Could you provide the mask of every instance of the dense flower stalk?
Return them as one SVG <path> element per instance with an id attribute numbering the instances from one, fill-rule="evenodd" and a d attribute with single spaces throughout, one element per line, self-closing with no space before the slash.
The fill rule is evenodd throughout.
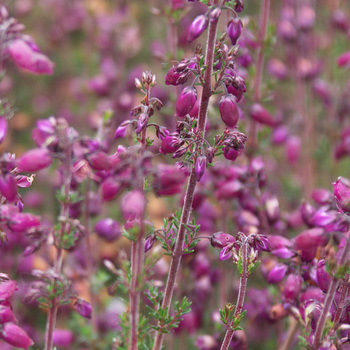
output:
<path id="1" fill-rule="evenodd" d="M 185 229 L 183 224 L 187 224 L 191 213 L 193 201 L 197 180 L 197 176 L 194 168 L 192 168 L 188 182 L 180 223 L 180 226 L 173 253 L 168 277 L 162 305 L 163 310 L 167 308 L 169 312 L 176 281 L 181 262 L 183 246 L 185 238 Z M 205 72 L 203 90 L 200 104 L 197 134 L 199 138 L 205 131 L 209 102 L 212 92 L 212 85 L 211 81 L 212 77 L 212 72 L 216 35 L 218 22 L 218 18 L 217 18 L 210 22 L 209 26 L 207 42 L 206 55 L 205 64 L 207 68 Z M 157 332 L 154 343 L 153 350 L 160 350 L 163 343 L 164 334 Z"/>

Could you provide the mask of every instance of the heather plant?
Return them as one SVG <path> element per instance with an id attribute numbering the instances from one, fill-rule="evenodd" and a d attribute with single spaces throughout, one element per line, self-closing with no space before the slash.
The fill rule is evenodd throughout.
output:
<path id="1" fill-rule="evenodd" d="M 349 10 L 339 2 L 287 1 L 200 0 L 139 1 L 13 0 L 0 5 L 0 303 L 0 349 L 133 349 L 225 349 L 349 349 L 349 215 L 350 211 L 348 70 L 350 57 L 347 46 L 350 33 Z"/>

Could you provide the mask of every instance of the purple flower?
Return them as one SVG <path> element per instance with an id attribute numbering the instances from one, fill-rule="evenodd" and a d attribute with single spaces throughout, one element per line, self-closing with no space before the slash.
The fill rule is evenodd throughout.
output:
<path id="1" fill-rule="evenodd" d="M 8 174 L 3 177 L 0 177 L 0 190 L 1 194 L 10 202 L 13 202 L 17 197 L 18 192 L 17 191 L 17 182 L 15 178 L 12 174 Z"/>
<path id="2" fill-rule="evenodd" d="M 177 137 L 175 136 L 166 136 L 162 141 L 161 147 L 160 147 L 159 151 L 164 154 L 171 153 L 173 153 L 179 149 L 183 143 L 183 141 Z"/>
<path id="3" fill-rule="evenodd" d="M 74 340 L 74 335 L 72 331 L 67 329 L 57 329 L 57 327 L 54 331 L 53 336 L 53 344 L 56 346 L 63 346 L 61 347 L 67 346 L 71 346 Z"/>
<path id="4" fill-rule="evenodd" d="M 320 246 L 324 246 L 328 243 L 330 235 L 324 229 L 320 228 L 314 228 L 307 230 L 298 235 L 295 239 L 294 245 L 294 249 L 301 252 L 301 258 L 305 261 L 312 261 L 316 254 L 317 248 Z"/>
<path id="5" fill-rule="evenodd" d="M 150 250 L 153 246 L 156 240 L 156 236 L 157 235 L 153 234 L 146 237 L 144 245 L 144 251 L 145 253 Z"/>
<path id="6" fill-rule="evenodd" d="M 337 62 L 339 67 L 346 68 L 350 68 L 350 51 L 343 53 L 342 55 L 338 57 Z"/>
<path id="7" fill-rule="evenodd" d="M 119 182 L 118 182 L 112 178 L 109 178 L 103 182 L 101 186 L 102 197 L 104 201 L 110 201 L 114 199 L 119 194 L 122 189 L 122 187 Z"/>
<path id="8" fill-rule="evenodd" d="M 201 35 L 207 27 L 208 25 L 208 17 L 205 15 L 201 15 L 197 17 L 196 17 L 194 21 L 192 23 L 189 29 L 187 38 L 188 42 L 192 42 L 193 41 Z"/>
<path id="9" fill-rule="evenodd" d="M 189 112 L 190 113 L 194 106 L 197 99 L 197 92 L 194 88 L 190 87 L 185 87 L 182 91 L 176 103 L 176 110 L 177 116 L 182 117 L 186 116 Z"/>
<path id="10" fill-rule="evenodd" d="M 46 56 L 39 52 L 34 51 L 30 45 L 25 41 L 20 39 L 16 39 L 8 45 L 7 49 L 11 58 L 12 58 L 16 65 L 33 73 L 38 74 L 53 74 L 54 65 Z"/>
<path id="11" fill-rule="evenodd" d="M 181 193 L 183 188 L 184 183 L 186 179 L 185 173 L 176 165 L 171 165 L 159 164 L 156 171 L 155 180 L 153 184 L 154 189 L 157 196 L 169 196 Z"/>
<path id="12" fill-rule="evenodd" d="M 116 139 L 125 137 L 127 129 L 127 125 L 123 125 L 123 124 L 121 125 L 116 129 L 114 137 Z"/>
<path id="13" fill-rule="evenodd" d="M 16 322 L 16 319 L 10 307 L 2 305 L 0 305 L 0 323 L 2 324 L 10 322 Z"/>
<path id="14" fill-rule="evenodd" d="M 172 85 L 176 86 L 185 83 L 187 79 L 180 79 L 181 75 L 182 77 L 182 72 L 178 72 L 176 67 L 171 67 L 173 68 L 170 68 L 165 76 L 165 84 L 168 85 Z"/>
<path id="15" fill-rule="evenodd" d="M 281 281 L 284 277 L 288 269 L 286 265 L 282 264 L 277 264 L 277 265 L 273 267 L 269 273 L 268 278 L 268 283 L 277 283 Z"/>
<path id="16" fill-rule="evenodd" d="M 241 35 L 243 27 L 243 24 L 241 20 L 237 17 L 235 17 L 235 18 L 229 21 L 227 31 L 229 37 L 232 43 L 232 45 L 236 45 L 237 43 L 237 41 Z"/>
<path id="17" fill-rule="evenodd" d="M 48 167 L 52 164 L 52 159 L 48 150 L 44 148 L 37 148 L 28 151 L 23 154 L 19 160 L 18 165 L 20 171 L 29 172 L 35 172 Z"/>
<path id="18" fill-rule="evenodd" d="M 327 293 L 328 289 L 332 279 L 330 275 L 327 272 L 325 268 L 326 266 L 326 264 L 324 258 L 317 263 L 317 281 L 318 285 L 323 292 L 326 293 Z"/>
<path id="19" fill-rule="evenodd" d="M 206 167 L 207 161 L 205 156 L 199 156 L 196 161 L 195 168 L 196 178 L 198 182 L 200 181 L 206 170 Z"/>
<path id="20" fill-rule="evenodd" d="M 219 257 L 219 261 L 222 261 L 230 259 L 233 255 L 233 244 L 229 244 L 231 245 L 226 245 L 221 251 Z"/>
<path id="21" fill-rule="evenodd" d="M 121 231 L 119 225 L 117 221 L 110 218 L 106 218 L 97 222 L 95 226 L 95 230 L 98 235 L 98 236 L 111 242 L 117 239 L 121 236 Z"/>
<path id="22" fill-rule="evenodd" d="M 139 218 L 143 215 L 146 205 L 146 200 L 143 193 L 141 191 L 137 190 L 133 190 L 133 191 L 126 193 L 123 197 L 121 201 L 121 208 L 124 218 L 129 221 L 134 219 Z"/>
<path id="23" fill-rule="evenodd" d="M 0 332 L 0 337 L 7 343 L 16 347 L 22 348 L 27 350 L 27 349 L 35 343 L 33 341 L 24 330 L 15 324 L 13 323 L 7 323 L 5 324 L 4 324 Z"/>
<path id="24" fill-rule="evenodd" d="M 350 180 L 346 178 L 342 177 L 339 177 L 335 183 L 333 183 L 334 189 L 334 193 L 337 205 L 340 212 L 348 214 L 350 213 Z"/>
<path id="25" fill-rule="evenodd" d="M 0 283 L 0 301 L 4 301 L 9 299 L 17 289 L 17 283 L 18 282 L 10 280 L 12 281 L 7 281 Z"/>
<path id="26" fill-rule="evenodd" d="M 232 243 L 235 243 L 236 240 L 235 237 L 229 234 L 227 234 L 223 232 L 217 232 L 213 234 L 210 239 L 210 242 L 213 247 L 223 248 L 228 245 Z"/>
<path id="27" fill-rule="evenodd" d="M 299 295 L 301 291 L 302 285 L 303 280 L 301 276 L 293 274 L 289 274 L 286 279 L 283 291 L 284 298 L 288 301 L 292 301 L 296 300 Z"/>
<path id="28" fill-rule="evenodd" d="M 271 126 L 269 127 L 274 127 L 276 124 L 276 122 L 271 115 L 261 104 L 257 103 L 256 103 L 254 104 L 253 104 L 250 110 L 250 114 L 253 119 L 258 122 L 264 125 Z"/>
<path id="29" fill-rule="evenodd" d="M 21 233 L 26 231 L 32 228 L 40 226 L 40 218 L 30 213 L 17 213 L 13 215 L 12 215 L 8 224 L 10 230 L 17 233 Z"/>
<path id="30" fill-rule="evenodd" d="M 240 154 L 240 151 L 238 151 L 231 147 L 227 145 L 223 147 L 223 154 L 225 158 L 229 160 L 234 161 L 237 159 Z"/>
<path id="31" fill-rule="evenodd" d="M 0 116 L 0 145 L 3 142 L 6 136 L 7 132 L 8 125 L 7 118 L 4 116 Z"/>
<path id="32" fill-rule="evenodd" d="M 92 315 L 92 309 L 91 304 L 84 300 L 80 298 L 74 303 L 74 308 L 79 314 L 85 318 L 91 319 Z"/>
<path id="33" fill-rule="evenodd" d="M 239 113 L 237 105 L 237 101 L 236 97 L 231 94 L 230 94 L 223 96 L 220 101 L 219 107 L 220 113 L 221 118 L 226 125 L 228 127 L 232 128 L 236 127 L 239 117 Z"/>

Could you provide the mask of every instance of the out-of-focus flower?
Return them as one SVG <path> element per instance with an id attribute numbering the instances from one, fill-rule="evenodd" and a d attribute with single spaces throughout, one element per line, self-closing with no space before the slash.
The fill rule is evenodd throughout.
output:
<path id="1" fill-rule="evenodd" d="M 46 56 L 39 52 L 33 50 L 31 46 L 25 41 L 21 39 L 16 39 L 8 44 L 7 49 L 11 58 L 12 58 L 16 65 L 33 73 L 38 74 L 53 74 L 54 64 Z"/>
<path id="2" fill-rule="evenodd" d="M 13 323 L 5 323 L 2 328 L 0 332 L 0 336 L 3 340 L 9 344 L 23 349 L 27 349 L 35 343 L 22 328 Z"/>
<path id="3" fill-rule="evenodd" d="M 192 42 L 193 41 L 201 35 L 207 27 L 209 22 L 208 19 L 209 18 L 205 15 L 201 15 L 197 17 L 196 17 L 194 21 L 192 23 L 189 29 L 187 38 L 188 42 Z"/>
<path id="4" fill-rule="evenodd" d="M 52 164 L 52 159 L 48 150 L 44 148 L 37 148 L 28 151 L 24 153 L 21 157 L 18 162 L 18 167 L 20 171 L 29 172 L 35 172 L 48 167 Z"/>

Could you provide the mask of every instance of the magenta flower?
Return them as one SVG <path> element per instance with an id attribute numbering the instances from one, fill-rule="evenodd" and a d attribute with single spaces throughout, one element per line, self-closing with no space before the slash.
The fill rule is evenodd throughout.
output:
<path id="1" fill-rule="evenodd" d="M 11 58 L 12 58 L 16 65 L 33 73 L 38 74 L 53 74 L 54 65 L 46 56 L 39 52 L 33 50 L 31 46 L 25 41 L 21 39 L 16 39 L 8 45 L 7 49 Z"/>
<path id="2" fill-rule="evenodd" d="M 232 94 L 228 94 L 228 95 L 223 96 L 220 101 L 219 107 L 220 113 L 221 118 L 226 125 L 228 127 L 232 128 L 236 127 L 239 117 L 239 113 L 237 105 L 237 99 Z"/>
<path id="3" fill-rule="evenodd" d="M 182 91 L 176 103 L 176 110 L 177 116 L 181 117 L 185 117 L 188 113 L 190 113 L 194 106 L 197 99 L 197 92 L 194 88 L 190 87 L 185 87 Z"/>
<path id="4" fill-rule="evenodd" d="M 7 281 L 0 283 L 0 301 L 4 301 L 9 299 L 17 289 L 17 282 L 12 280 L 8 281 Z"/>
<path id="5" fill-rule="evenodd" d="M 277 264 L 277 265 L 273 267 L 269 273 L 268 278 L 268 283 L 277 283 L 281 281 L 284 277 L 286 273 L 288 268 L 286 265 L 282 264 Z"/>
<path id="6" fill-rule="evenodd" d="M 71 346 L 74 340 L 74 335 L 72 331 L 67 329 L 57 329 L 57 327 L 54 331 L 53 336 L 53 344 L 56 346 L 63 346 L 61 347 L 67 346 L 65 347 Z"/>
<path id="7" fill-rule="evenodd" d="M 239 38 L 242 32 L 243 26 L 243 24 L 241 20 L 237 17 L 235 17 L 235 18 L 229 21 L 227 31 L 229 37 L 232 43 L 232 45 L 236 45 Z"/>
<path id="8" fill-rule="evenodd" d="M 20 171 L 29 172 L 35 172 L 48 167 L 52 164 L 52 159 L 48 150 L 44 148 L 37 148 L 28 151 L 23 154 L 19 160 L 18 165 Z"/>
<path id="9" fill-rule="evenodd" d="M 156 238 L 155 234 L 153 234 L 146 237 L 144 245 L 144 251 L 145 253 L 150 250 L 153 246 L 156 240 Z"/>
<path id="10" fill-rule="evenodd" d="M 256 103 L 254 104 L 253 104 L 250 110 L 250 114 L 253 119 L 258 122 L 264 125 L 272 127 L 276 125 L 276 122 L 269 112 L 260 104 Z"/>
<path id="11" fill-rule="evenodd" d="M 321 259 L 317 264 L 317 281 L 318 285 L 323 292 L 326 293 L 327 293 L 328 289 L 332 279 L 330 275 L 327 273 L 326 268 L 326 263 L 324 259 Z"/>
<path id="12" fill-rule="evenodd" d="M 199 182 L 204 174 L 206 170 L 206 167 L 207 161 L 205 156 L 201 156 L 197 158 L 195 166 L 195 172 L 197 181 Z"/>
<path id="13" fill-rule="evenodd" d="M 7 132 L 8 125 L 7 118 L 4 116 L 0 116 L 0 145 L 3 142 L 6 136 Z"/>
<path id="14" fill-rule="evenodd" d="M 0 191 L 3 196 L 10 202 L 12 202 L 16 199 L 18 194 L 17 189 L 17 182 L 15 178 L 12 174 L 8 174 L 3 177 L 0 177 Z"/>
<path id="15" fill-rule="evenodd" d="M 10 221 L 8 224 L 10 230 L 17 233 L 21 233 L 26 231 L 32 228 L 40 226 L 40 219 L 39 217 L 29 213 L 17 213 L 12 216 L 11 215 Z"/>
<path id="16" fill-rule="evenodd" d="M 201 15 L 197 17 L 196 17 L 194 21 L 192 23 L 189 29 L 187 38 L 188 42 L 192 42 L 193 41 L 201 35 L 207 27 L 208 25 L 208 17 L 205 15 Z"/>
<path id="17" fill-rule="evenodd" d="M 174 153 L 175 152 L 180 148 L 183 143 L 183 141 L 177 137 L 175 136 L 166 136 L 162 141 L 161 147 L 160 147 L 159 151 L 164 154 L 170 153 Z"/>
<path id="18" fill-rule="evenodd" d="M 0 336 L 3 340 L 9 344 L 23 349 L 27 349 L 35 343 L 22 328 L 13 323 L 7 323 L 5 324 L 4 324 L 0 332 Z"/>
<path id="19" fill-rule="evenodd" d="M 217 232 L 213 234 L 210 239 L 210 242 L 213 247 L 223 248 L 228 245 L 236 242 L 236 241 L 235 237 L 229 234 L 227 234 L 223 232 Z"/>
<path id="20" fill-rule="evenodd" d="M 334 194 L 339 211 L 343 213 L 349 214 L 350 212 L 350 180 L 346 178 L 342 177 L 339 177 L 335 183 L 333 183 L 334 189 Z"/>
<path id="21" fill-rule="evenodd" d="M 283 293 L 285 300 L 289 301 L 293 301 L 296 300 L 299 295 L 301 291 L 302 285 L 303 280 L 301 276 L 293 274 L 289 274 L 286 279 L 284 287 Z"/>
<path id="22" fill-rule="evenodd" d="M 91 304 L 84 300 L 80 298 L 73 304 L 74 308 L 82 317 L 86 318 L 91 319 L 92 315 L 92 309 Z"/>
<path id="23" fill-rule="evenodd" d="M 97 222 L 95 226 L 95 230 L 98 236 L 111 242 L 117 239 L 121 236 L 121 230 L 117 221 L 110 218 L 106 218 Z"/>
<path id="24" fill-rule="evenodd" d="M 0 305 L 0 324 L 2 324 L 10 322 L 16 322 L 16 319 L 10 307 L 2 305 Z"/>
<path id="25" fill-rule="evenodd" d="M 123 197 L 121 201 L 121 208 L 124 218 L 129 221 L 134 219 L 139 218 L 143 215 L 146 205 L 146 200 L 143 193 L 141 191 L 137 190 L 133 190 L 133 191 L 126 193 Z"/>

